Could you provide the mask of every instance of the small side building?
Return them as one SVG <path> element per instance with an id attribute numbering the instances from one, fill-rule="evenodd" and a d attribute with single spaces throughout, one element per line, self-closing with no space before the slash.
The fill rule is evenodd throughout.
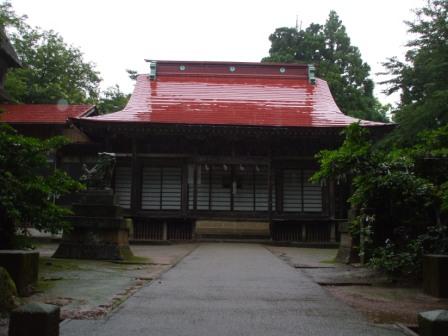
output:
<path id="1" fill-rule="evenodd" d="M 119 202 L 134 223 L 133 240 L 188 240 L 200 238 L 235 238 L 327 243 L 336 241 L 338 221 L 346 219 L 346 194 L 343 187 L 334 184 L 322 185 L 311 183 L 309 178 L 318 167 L 314 157 L 319 150 L 337 148 L 342 142 L 341 129 L 357 121 L 378 136 L 391 129 L 389 124 L 360 120 L 344 115 L 337 106 L 325 81 L 314 77 L 314 67 L 309 65 L 222 62 L 150 61 L 151 74 L 138 76 L 136 86 L 127 106 L 121 111 L 105 115 L 85 115 L 71 117 L 72 122 L 94 142 L 101 151 L 115 153 L 117 160 L 114 181 L 114 189 Z"/>
<path id="2" fill-rule="evenodd" d="M 71 117 L 77 118 L 98 115 L 97 107 L 87 104 L 73 105 L 43 104 L 0 104 L 0 123 L 6 123 L 16 129 L 20 134 L 41 139 L 46 139 L 56 136 L 62 136 L 66 137 L 69 143 L 53 157 L 48 158 L 54 165 L 67 171 L 71 175 L 76 178 L 80 178 L 82 164 L 95 162 L 98 151 L 97 145 L 90 140 L 87 135 L 80 131 L 70 120 Z"/>

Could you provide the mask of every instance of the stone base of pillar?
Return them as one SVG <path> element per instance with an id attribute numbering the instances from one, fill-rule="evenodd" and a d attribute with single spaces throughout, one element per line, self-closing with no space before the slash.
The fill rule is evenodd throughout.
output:
<path id="1" fill-rule="evenodd" d="M 63 239 L 53 257 L 60 258 L 93 259 L 120 260 L 127 259 L 133 256 L 129 246 L 129 233 L 132 223 L 132 219 L 126 219 L 122 217 L 122 210 L 119 206 L 115 205 L 114 196 L 112 190 L 88 190 L 81 195 L 80 202 L 73 206 L 75 216 L 66 218 L 72 224 L 72 228 L 69 232 L 64 232 Z"/>

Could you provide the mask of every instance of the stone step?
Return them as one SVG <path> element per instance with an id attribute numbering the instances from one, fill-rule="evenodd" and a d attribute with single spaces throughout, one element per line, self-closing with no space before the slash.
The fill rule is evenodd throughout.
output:
<path id="1" fill-rule="evenodd" d="M 226 220 L 196 220 L 196 234 L 199 236 L 210 236 L 214 237 L 219 236 L 236 236 L 249 237 L 253 236 L 260 237 L 270 237 L 270 223 L 267 221 L 248 221 Z"/>

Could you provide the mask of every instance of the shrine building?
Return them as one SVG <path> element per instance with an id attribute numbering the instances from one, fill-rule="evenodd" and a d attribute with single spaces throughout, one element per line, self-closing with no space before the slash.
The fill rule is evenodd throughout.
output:
<path id="1" fill-rule="evenodd" d="M 355 121 L 370 129 L 373 134 L 381 135 L 391 128 L 390 124 L 360 120 L 344 115 L 337 106 L 325 81 L 315 77 L 313 65 L 220 62 L 150 61 L 150 74 L 138 75 L 134 91 L 126 107 L 121 111 L 104 115 L 72 117 L 71 121 L 98 146 L 117 157 L 113 187 L 119 203 L 134 222 L 132 236 L 134 240 L 186 240 L 202 238 L 219 238 L 270 239 L 278 241 L 333 242 L 337 240 L 337 223 L 346 218 L 347 205 L 345 188 L 331 183 L 324 185 L 313 183 L 308 180 L 318 167 L 314 156 L 321 150 L 338 148 L 342 141 L 341 130 Z"/>

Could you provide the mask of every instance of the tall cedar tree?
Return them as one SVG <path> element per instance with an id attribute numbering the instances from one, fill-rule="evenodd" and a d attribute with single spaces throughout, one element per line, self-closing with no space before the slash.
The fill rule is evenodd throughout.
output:
<path id="1" fill-rule="evenodd" d="M 397 146 L 408 146 L 414 144 L 416 140 L 415 134 L 426 129 L 433 129 L 448 124 L 448 0 L 430 0 L 426 7 L 416 10 L 416 22 L 406 22 L 410 33 L 416 34 L 416 38 L 407 43 L 408 50 L 405 56 L 405 61 L 401 61 L 396 57 L 391 58 L 383 64 L 387 69 L 387 74 L 392 75 L 392 79 L 382 83 L 390 85 L 385 93 L 401 92 L 400 104 L 394 114 L 394 120 L 401 125 L 390 137 Z"/>
<path id="2" fill-rule="evenodd" d="M 359 49 L 351 44 L 350 39 L 342 22 L 335 11 L 331 11 L 325 25 L 313 23 L 303 30 L 285 27 L 277 29 L 269 38 L 271 42 L 270 56 L 263 59 L 262 62 L 313 63 L 317 65 L 317 75 L 327 81 L 338 105 L 345 114 L 359 118 L 377 121 L 387 121 L 386 110 L 373 95 L 374 83 L 369 77 L 370 68 L 368 64 L 363 62 Z"/>

